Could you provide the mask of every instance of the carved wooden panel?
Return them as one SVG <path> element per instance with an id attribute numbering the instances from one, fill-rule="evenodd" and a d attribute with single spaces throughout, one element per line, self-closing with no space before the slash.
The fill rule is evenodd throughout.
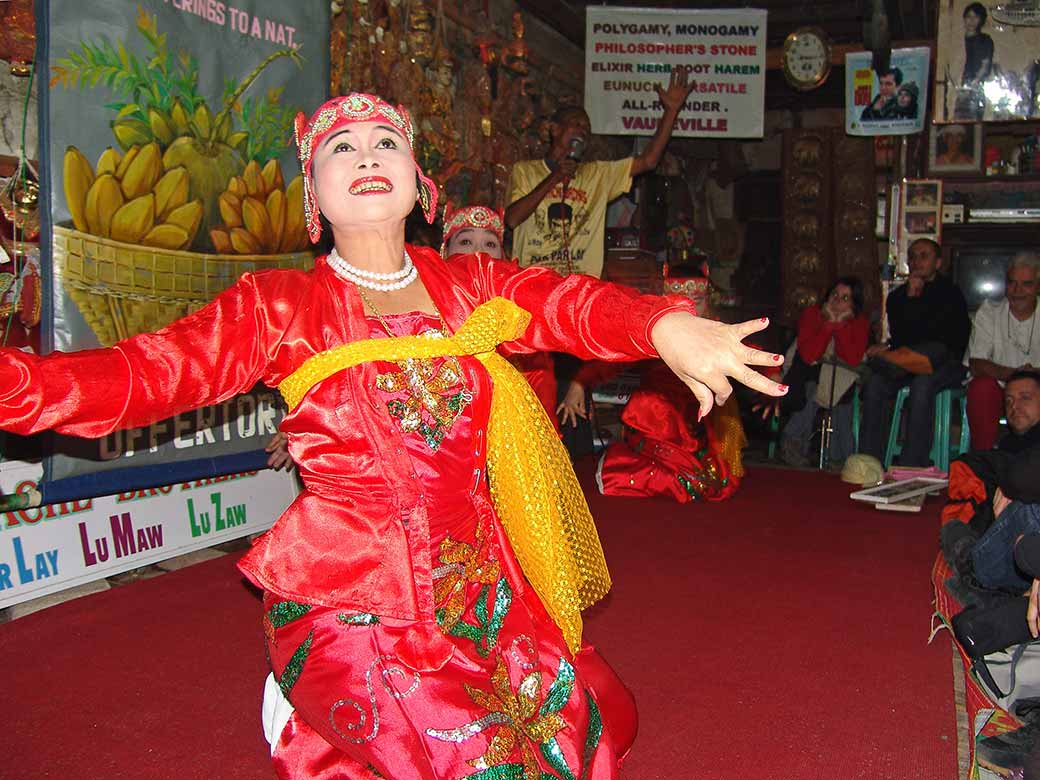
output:
<path id="1" fill-rule="evenodd" d="M 782 245 L 782 319 L 789 324 L 796 323 L 802 309 L 819 302 L 820 297 L 837 276 L 856 275 L 864 284 L 866 311 L 876 310 L 880 300 L 879 267 L 874 233 L 876 213 L 874 151 L 872 139 L 846 136 L 842 128 L 786 130 L 784 134 L 783 179 L 784 227 Z"/>
<path id="2" fill-rule="evenodd" d="M 864 289 L 864 311 L 871 312 L 880 307 L 880 272 L 875 234 L 877 200 L 876 195 L 874 153 L 873 139 L 848 136 L 840 129 L 833 129 L 834 196 L 833 229 L 836 276 L 854 275 L 862 281 Z"/>
<path id="3" fill-rule="evenodd" d="M 785 130 L 783 149 L 783 227 L 781 274 L 782 293 L 781 318 L 792 325 L 803 308 L 818 302 L 820 294 L 833 276 L 834 258 L 832 247 L 833 222 L 830 218 L 832 203 L 832 147 L 830 131 L 826 129 Z"/>

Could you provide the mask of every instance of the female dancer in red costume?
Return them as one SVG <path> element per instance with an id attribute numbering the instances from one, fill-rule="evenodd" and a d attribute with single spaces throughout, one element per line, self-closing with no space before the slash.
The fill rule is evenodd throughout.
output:
<path id="1" fill-rule="evenodd" d="M 621 414 L 625 436 L 609 446 L 601 458 L 597 470 L 597 484 L 604 495 L 645 497 L 662 495 L 671 497 L 681 503 L 704 500 L 721 502 L 735 493 L 744 474 L 742 451 L 747 442 L 736 401 L 733 395 L 702 418 L 697 401 L 671 371 L 658 359 L 640 365 L 640 385 L 632 394 Z M 615 376 L 621 367 L 617 364 L 592 361 L 584 363 L 561 403 L 565 420 L 587 416 L 586 390 Z M 671 276 L 665 268 L 665 292 L 688 296 L 700 317 L 715 318 L 712 303 L 713 290 L 706 263 L 694 275 Z"/>
<path id="2" fill-rule="evenodd" d="M 547 268 L 522 269 L 478 254 L 446 264 L 435 251 L 404 245 L 404 222 L 417 199 L 430 219 L 436 190 L 413 160 L 411 124 L 406 112 L 369 95 L 353 94 L 327 102 L 308 122 L 297 120 L 308 226 L 317 241 L 325 218 L 336 247 L 309 272 L 277 271 L 245 275 L 203 309 L 155 333 L 135 336 L 110 349 L 40 357 L 0 350 L 0 426 L 23 434 L 48 428 L 79 435 L 100 436 L 234 396 L 260 380 L 280 388 L 291 410 L 281 424 L 306 489 L 239 564 L 264 593 L 264 623 L 271 665 L 281 691 L 295 708 L 274 744 L 274 764 L 282 778 L 614 778 L 636 729 L 632 698 L 598 655 L 581 641 L 580 611 L 610 588 L 601 550 L 568 459 L 524 382 L 494 350 L 501 340 L 523 350 L 570 350 L 585 359 L 630 360 L 659 355 L 687 382 L 706 410 L 729 397 L 730 376 L 768 394 L 785 391 L 750 368 L 779 360 L 740 342 L 765 322 L 728 326 L 694 317 L 684 299 L 649 297 L 581 275 L 562 279 Z"/>
<path id="3" fill-rule="evenodd" d="M 465 255 L 481 252 L 495 259 L 504 259 L 504 224 L 502 212 L 478 205 L 452 209 L 450 202 L 446 205 L 443 221 L 443 235 L 440 255 L 446 259 L 455 255 Z"/>

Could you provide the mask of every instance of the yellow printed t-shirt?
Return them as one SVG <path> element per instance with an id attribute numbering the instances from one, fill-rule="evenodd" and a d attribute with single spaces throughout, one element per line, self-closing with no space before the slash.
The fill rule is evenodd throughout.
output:
<path id="1" fill-rule="evenodd" d="M 631 188 L 631 157 L 616 161 L 599 161 L 583 163 L 578 166 L 575 178 L 568 183 L 565 200 L 563 196 L 563 184 L 559 182 L 541 202 L 531 216 L 515 229 L 513 235 L 513 253 L 522 266 L 537 265 L 549 267 L 564 275 L 571 271 L 601 277 L 604 260 L 605 217 L 608 203 Z M 507 202 L 512 203 L 530 192 L 549 175 L 549 168 L 542 159 L 517 162 L 511 172 Z"/>

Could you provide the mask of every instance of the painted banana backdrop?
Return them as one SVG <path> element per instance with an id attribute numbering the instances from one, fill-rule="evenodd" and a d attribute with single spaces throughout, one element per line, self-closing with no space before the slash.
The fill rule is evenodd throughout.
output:
<path id="1" fill-rule="evenodd" d="M 268 66 L 284 57 L 301 64 L 296 50 L 282 49 L 268 56 L 240 81 L 226 83 L 219 110 L 215 114 L 198 91 L 198 66 L 190 56 L 171 54 L 153 16 L 138 8 L 137 29 L 151 48 L 146 59 L 140 61 L 122 45 L 103 40 L 83 45 L 53 66 L 52 85 L 91 87 L 101 82 L 128 102 L 112 104 L 117 114 L 110 124 L 117 146 L 105 149 L 94 166 L 78 148 L 69 146 L 63 158 L 63 186 L 67 206 L 76 230 L 115 241 L 164 249 L 239 254 L 276 254 L 302 251 L 309 246 L 304 220 L 300 177 L 285 185 L 277 159 L 289 143 L 293 110 L 280 105 L 281 89 L 270 90 L 261 98 L 242 99 L 249 87 Z"/>

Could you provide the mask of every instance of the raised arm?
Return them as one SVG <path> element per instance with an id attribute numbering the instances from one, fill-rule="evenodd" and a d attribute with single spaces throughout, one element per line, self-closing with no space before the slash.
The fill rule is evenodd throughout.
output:
<path id="1" fill-rule="evenodd" d="M 668 89 L 657 88 L 658 97 L 663 107 L 663 113 L 656 130 L 649 143 L 640 155 L 633 159 L 631 173 L 633 177 L 655 169 L 661 158 L 671 136 L 675 122 L 692 88 L 692 83 L 688 83 L 687 73 L 683 70 L 673 70 L 671 74 Z"/>
<path id="2" fill-rule="evenodd" d="M 0 427 L 23 435 L 47 429 L 85 437 L 99 437 L 117 429 L 141 426 L 194 408 L 222 401 L 252 387 L 259 380 L 267 361 L 260 342 L 265 323 L 253 277 L 248 275 L 198 311 L 154 333 L 142 334 L 120 342 L 112 348 L 37 356 L 9 349 L 0 350 Z"/>

